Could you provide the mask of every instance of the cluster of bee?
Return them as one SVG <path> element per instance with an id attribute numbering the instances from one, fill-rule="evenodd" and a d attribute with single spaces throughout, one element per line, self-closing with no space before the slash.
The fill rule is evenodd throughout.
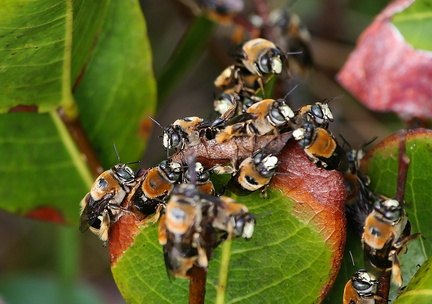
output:
<path id="1" fill-rule="evenodd" d="M 222 163 L 209 168 L 196 161 L 196 156 L 175 157 L 186 153 L 189 148 L 212 141 L 220 145 L 237 137 L 243 137 L 254 141 L 257 137 L 269 135 L 278 139 L 282 133 L 289 133 L 304 150 L 312 162 L 321 168 L 330 170 L 341 168 L 346 161 L 346 155 L 327 128 L 333 117 L 326 100 L 293 111 L 285 99 L 266 99 L 259 96 L 269 78 L 280 74 L 288 69 L 287 54 L 272 42 L 261 38 L 247 41 L 239 46 L 233 65 L 224 70 L 215 82 L 217 88 L 222 90 L 221 95 L 215 102 L 215 111 L 220 115 L 210 122 L 198 117 L 190 117 L 179 119 L 163 129 L 162 143 L 167 152 L 167 159 L 151 169 L 134 172 L 128 165 L 121 162 L 99 176 L 81 203 L 81 232 L 88 228 L 106 242 L 108 238 L 110 226 L 126 213 L 132 214 L 138 219 L 150 220 L 154 223 L 159 222 L 159 241 L 163 248 L 166 266 L 174 276 L 187 277 L 193 266 L 206 268 L 214 250 L 221 242 L 229 238 L 240 237 L 247 239 L 252 237 L 256 220 L 247 207 L 220 193 L 215 196 L 215 189 L 210 178 L 211 173 L 232 175 L 225 188 L 238 195 L 245 195 L 260 190 L 264 193 L 279 165 L 277 153 L 267 151 L 266 147 L 256 146 L 247 157 L 240 159 L 232 155 L 230 164 Z M 170 156 L 172 149 L 176 153 Z"/>
<path id="2" fill-rule="evenodd" d="M 348 152 L 349 168 L 344 175 L 347 187 L 347 215 L 360 235 L 363 248 L 365 261 L 367 270 L 358 270 L 345 286 L 343 304 L 366 303 L 373 303 L 377 300 L 388 302 L 388 293 L 380 295 L 378 289 L 380 282 L 377 278 L 391 272 L 391 280 L 399 289 L 403 283 L 399 255 L 405 251 L 407 242 L 421 235 L 418 233 L 411 235 L 411 226 L 404 208 L 406 204 L 404 200 L 404 191 L 409 162 L 405 152 L 405 133 L 400 135 L 399 154 L 399 166 L 398 189 L 395 198 L 391 198 L 372 192 L 369 187 L 369 178 L 360 171 L 360 162 L 364 154 L 362 150 L 352 150 Z"/>
<path id="3" fill-rule="evenodd" d="M 269 80 L 288 70 L 288 54 L 268 39 L 257 38 L 241 43 L 235 54 L 235 63 L 226 68 L 215 80 L 215 86 L 221 92 L 214 102 L 214 109 L 218 116 L 210 122 L 198 117 L 188 117 L 176 120 L 173 124 L 163 128 L 162 143 L 168 158 L 152 169 L 134 172 L 128 165 L 121 162 L 99 176 L 81 203 L 81 232 L 88 228 L 106 242 L 108 237 L 110 226 L 126 213 L 132 214 L 138 219 L 159 222 L 159 242 L 163 247 L 165 263 L 170 273 L 177 277 L 188 277 L 193 267 L 207 268 L 213 252 L 220 243 L 229 238 L 241 237 L 248 239 L 252 237 L 256 221 L 255 216 L 249 212 L 247 207 L 216 191 L 210 178 L 212 173 L 232 175 L 225 188 L 238 195 L 246 195 L 259 190 L 264 193 L 279 165 L 278 153 L 268 151 L 266 146 L 255 146 L 247 157 L 239 158 L 234 155 L 227 156 L 232 163 L 220 163 L 206 168 L 190 151 L 191 147 L 202 145 L 204 150 L 208 143 L 223 144 L 239 137 L 256 142 L 256 137 L 267 136 L 278 138 L 283 134 L 289 134 L 302 148 L 310 160 L 320 168 L 328 170 L 338 170 L 344 173 L 347 187 L 347 213 L 352 216 L 359 228 L 366 259 L 373 271 L 359 270 L 345 286 L 344 303 L 372 303 L 381 298 L 376 292 L 378 282 L 376 278 L 380 273 L 391 271 L 393 280 L 399 287 L 403 284 L 398 256 L 408 242 L 419 234 L 410 235 L 411 228 L 404 209 L 403 194 L 393 199 L 372 192 L 369 188 L 369 179 L 358 170 L 363 151 L 345 152 L 328 129 L 333 118 L 328 99 L 293 110 L 288 104 L 287 97 L 278 99 L 265 98 L 264 89 Z"/>

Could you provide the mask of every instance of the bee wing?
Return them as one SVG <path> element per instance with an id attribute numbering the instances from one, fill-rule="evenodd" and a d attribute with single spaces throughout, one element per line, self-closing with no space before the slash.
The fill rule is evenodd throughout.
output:
<path id="1" fill-rule="evenodd" d="M 81 204 L 81 209 L 82 207 L 80 218 L 80 224 L 79 229 L 82 233 L 88 230 L 89 226 L 89 214 L 90 212 L 89 201 L 91 198 L 90 194 L 89 193 L 82 199 Z"/>

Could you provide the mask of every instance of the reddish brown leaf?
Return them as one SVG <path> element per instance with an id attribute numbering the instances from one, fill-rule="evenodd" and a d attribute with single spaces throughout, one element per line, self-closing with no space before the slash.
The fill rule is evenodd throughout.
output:
<path id="1" fill-rule="evenodd" d="M 414 117 L 432 119 L 432 104 L 430 100 L 432 93 L 432 54 L 427 52 L 417 50 L 407 43 L 399 31 L 391 22 L 392 16 L 411 5 L 414 0 L 398 0 L 391 3 L 379 14 L 373 22 L 363 33 L 357 42 L 357 46 L 340 72 L 337 77 L 338 81 L 349 91 L 354 95 L 366 106 L 372 110 L 397 113 L 405 119 L 409 119 Z"/>
<path id="2" fill-rule="evenodd" d="M 272 182 L 271 186 L 280 189 L 285 194 L 298 202 L 294 209 L 294 211 L 297 217 L 307 222 L 311 222 L 320 228 L 323 236 L 327 244 L 333 249 L 332 263 L 333 267 L 330 275 L 330 279 L 321 291 L 321 301 L 325 297 L 333 284 L 341 265 L 345 245 L 346 233 L 346 219 L 344 213 L 344 204 L 346 197 L 343 175 L 337 171 L 329 171 L 317 168 L 317 166 L 311 163 L 303 151 L 296 142 L 292 140 L 287 145 L 282 151 L 278 158 L 282 161 L 279 167 L 278 171 L 284 173 L 284 175 L 276 175 Z"/>
<path id="3" fill-rule="evenodd" d="M 63 215 L 57 210 L 51 207 L 41 207 L 39 208 L 34 210 L 27 213 L 26 216 L 28 218 L 40 220 L 50 222 L 61 224 L 65 224 L 65 221 Z"/>

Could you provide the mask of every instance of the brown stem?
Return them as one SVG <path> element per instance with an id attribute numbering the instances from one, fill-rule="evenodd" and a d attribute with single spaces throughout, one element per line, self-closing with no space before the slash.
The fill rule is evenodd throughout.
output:
<path id="1" fill-rule="evenodd" d="M 385 271 L 381 273 L 381 274 L 378 281 L 377 295 L 376 304 L 388 304 L 388 300 L 390 288 L 390 285 L 391 271 Z"/>
<path id="2" fill-rule="evenodd" d="M 89 167 L 93 176 L 96 178 L 102 173 L 103 169 L 97 156 L 88 138 L 78 118 L 74 118 L 72 119 L 67 117 L 61 107 L 58 111 L 60 117 L 64 123 L 72 137 L 79 150 L 82 154 L 85 161 Z"/>
<path id="3" fill-rule="evenodd" d="M 399 133 L 399 145 L 398 172 L 397 189 L 395 199 L 400 202 L 403 202 L 404 198 L 408 170 L 409 168 L 410 160 L 406 154 L 406 130 L 401 130 Z"/>
<path id="4" fill-rule="evenodd" d="M 203 304 L 205 299 L 206 287 L 206 281 L 207 273 L 206 269 L 205 269 L 201 267 L 195 266 L 191 269 L 190 273 L 189 296 L 189 304 Z"/>

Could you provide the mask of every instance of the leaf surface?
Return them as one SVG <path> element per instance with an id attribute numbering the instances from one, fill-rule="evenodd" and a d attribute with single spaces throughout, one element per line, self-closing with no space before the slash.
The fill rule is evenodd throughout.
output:
<path id="1" fill-rule="evenodd" d="M 402 270 L 404 285 L 408 283 L 420 265 L 432 255 L 432 247 L 429 240 L 432 235 L 432 228 L 430 224 L 431 212 L 429 204 L 432 186 L 431 180 L 432 160 L 431 156 L 432 138 L 432 131 L 424 129 L 408 130 L 406 150 L 411 162 L 408 174 L 405 195 L 405 200 L 408 204 L 406 211 L 412 226 L 412 233 L 421 232 L 426 239 L 418 238 L 408 243 L 408 252 L 401 255 Z M 394 197 L 397 185 L 398 159 L 398 135 L 396 134 L 385 139 L 370 150 L 362 161 L 363 169 L 371 179 L 371 188 L 374 192 L 383 194 L 389 197 Z M 325 303 L 335 303 L 341 300 L 344 286 L 357 269 L 364 268 L 363 255 L 360 236 L 350 231 L 347 238 L 347 244 L 342 267 L 334 287 Z M 352 251 L 356 267 L 353 267 L 348 251 Z M 397 295 L 397 290 L 393 285 L 392 299 Z"/>
<path id="2" fill-rule="evenodd" d="M 412 303 L 421 304 L 426 304 L 431 302 L 432 296 L 432 265 L 431 267 L 432 260 L 430 257 L 419 269 L 413 278 L 408 285 L 401 294 L 393 303 L 400 304 L 408 304 Z"/>
<path id="3" fill-rule="evenodd" d="M 30 3 L 21 1 L 6 1 L 5 7 L 0 8 L 0 49 L 16 48 L 23 52 L 18 56 L 0 59 L 0 76 L 8 81 L 2 83 L 26 82 L 25 87 L 18 89 L 12 84 L 9 91 L 0 90 L 0 107 L 2 111 L 19 112 L 0 115 L 0 152 L 5 162 L 0 171 L 2 178 L 0 208 L 13 213 L 40 219 L 77 225 L 79 216 L 79 202 L 89 190 L 94 180 L 85 161 L 92 157 L 93 163 L 100 159 L 104 167 L 109 168 L 118 161 L 111 145 L 115 142 L 124 161 L 137 161 L 142 154 L 151 125 L 143 118 L 153 111 L 156 102 L 155 85 L 151 68 L 151 54 L 146 35 L 144 21 L 138 2 L 133 0 L 91 1 L 34 1 Z M 43 81 L 55 78 L 55 82 L 41 88 L 33 69 L 35 65 Z M 16 44 L 13 35 L 18 29 L 24 33 L 20 44 Z M 58 60 L 54 67 L 46 63 L 50 60 Z M 58 43 L 55 49 L 47 46 Z M 78 107 L 81 120 L 76 116 Z M 98 166 L 89 161 L 93 169 Z M 23 65 L 17 70 L 15 65 Z M 24 4 L 25 10 L 19 10 Z"/>
<path id="4" fill-rule="evenodd" d="M 432 51 L 432 42 L 429 38 L 432 31 L 432 1 L 428 0 L 422 0 L 420 1 L 415 1 L 406 9 L 401 12 L 394 15 L 392 22 L 398 29 L 401 33 L 406 41 L 411 44 L 414 48 Z"/>
<path id="5" fill-rule="evenodd" d="M 345 241 L 345 221 L 342 204 L 345 198 L 345 191 L 341 175 L 334 171 L 320 170 L 308 160 L 294 141 L 287 145 L 278 157 L 282 162 L 278 170 L 289 175 L 276 175 L 269 191 L 270 199 L 264 199 L 257 193 L 242 197 L 236 197 L 237 201 L 246 205 L 258 218 L 254 234 L 251 240 L 236 239 L 223 244 L 214 251 L 214 259 L 210 261 L 207 283 L 206 303 L 272 303 L 277 302 L 302 303 L 312 303 L 325 296 L 332 284 L 339 267 Z M 124 215 L 112 228 L 110 235 L 110 249 L 113 275 L 125 300 L 129 303 L 187 303 L 188 280 L 177 279 L 171 283 L 168 278 L 163 260 L 162 247 L 158 244 L 157 227 L 138 222 L 132 216 Z"/>

